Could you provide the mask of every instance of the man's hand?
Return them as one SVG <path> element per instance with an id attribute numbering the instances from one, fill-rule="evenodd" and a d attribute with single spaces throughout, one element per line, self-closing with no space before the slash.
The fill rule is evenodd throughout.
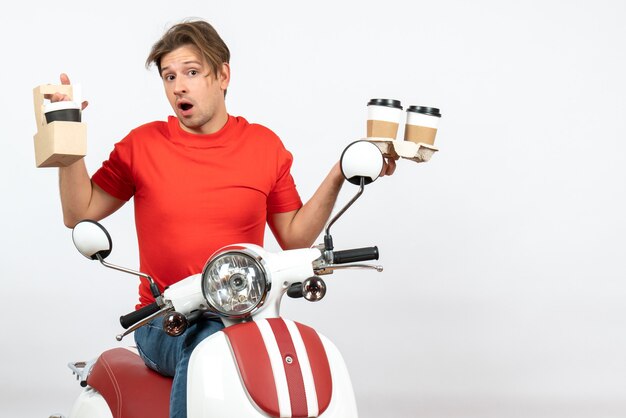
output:
<path id="1" fill-rule="evenodd" d="M 66 101 L 70 101 L 72 99 L 67 95 L 58 92 L 57 93 L 44 95 L 44 98 L 49 100 L 52 102 Z M 71 85 L 70 80 L 66 73 L 62 73 L 60 76 L 60 80 L 62 85 Z M 81 106 L 83 111 L 88 105 L 88 101 L 83 101 Z"/>
<path id="2" fill-rule="evenodd" d="M 379 176 L 382 177 L 386 175 L 391 175 L 395 172 L 396 168 L 396 160 L 390 157 L 385 157 L 384 156 L 383 167 Z"/>

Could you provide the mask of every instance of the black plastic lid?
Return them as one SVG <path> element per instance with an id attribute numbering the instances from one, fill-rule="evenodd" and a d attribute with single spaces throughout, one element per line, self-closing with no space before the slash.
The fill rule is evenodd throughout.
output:
<path id="1" fill-rule="evenodd" d="M 403 109 L 403 108 L 400 101 L 399 100 L 389 99 L 383 99 L 377 98 L 379 99 L 370 99 L 370 100 L 367 105 L 370 106 L 370 105 L 383 106 L 401 109 Z"/>
<path id="2" fill-rule="evenodd" d="M 416 106 L 412 105 L 407 110 L 407 112 L 411 112 L 423 114 L 437 117 L 441 117 L 440 109 L 431 107 L 420 106 Z"/>
<path id="3" fill-rule="evenodd" d="M 58 109 L 60 110 L 50 111 L 45 114 L 46 122 L 51 123 L 55 121 L 62 121 L 81 122 L 81 109 Z"/>

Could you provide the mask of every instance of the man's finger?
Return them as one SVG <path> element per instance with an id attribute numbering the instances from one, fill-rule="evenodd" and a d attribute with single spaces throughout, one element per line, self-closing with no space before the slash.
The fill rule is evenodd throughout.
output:
<path id="1" fill-rule="evenodd" d="M 382 177 L 386 175 L 392 175 L 394 172 L 396 168 L 396 163 L 394 159 L 390 158 L 385 158 L 383 164 L 383 166 L 381 172 L 379 176 Z"/>
<path id="2" fill-rule="evenodd" d="M 44 98 L 49 100 L 52 102 L 64 101 L 69 100 L 69 96 L 59 93 L 56 93 L 52 94 L 46 94 L 45 93 Z"/>
<path id="3" fill-rule="evenodd" d="M 388 161 L 386 173 L 387 175 L 391 175 L 395 172 L 396 168 L 396 163 L 394 159 L 388 159 Z"/>
<path id="4" fill-rule="evenodd" d="M 64 73 L 61 73 L 60 78 L 61 84 L 66 85 L 67 85 L 71 84 L 68 75 Z"/>

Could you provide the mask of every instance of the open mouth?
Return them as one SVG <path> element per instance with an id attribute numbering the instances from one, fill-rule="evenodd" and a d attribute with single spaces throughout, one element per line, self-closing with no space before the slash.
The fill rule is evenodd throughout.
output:
<path id="1" fill-rule="evenodd" d="M 186 111 L 190 110 L 193 106 L 192 104 L 188 103 L 183 103 L 179 105 L 179 108 L 184 111 Z"/>

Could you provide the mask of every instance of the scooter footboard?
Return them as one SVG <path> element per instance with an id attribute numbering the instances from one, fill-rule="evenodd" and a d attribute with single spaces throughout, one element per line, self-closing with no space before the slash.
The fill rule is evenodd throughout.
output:
<path id="1" fill-rule="evenodd" d="M 213 416 L 230 417 L 357 417 L 356 406 L 349 376 L 344 361 L 334 344 L 311 328 L 282 318 L 274 318 L 231 326 L 207 339 L 197 346 L 190 358 L 188 384 L 188 409 L 190 418 Z"/>

